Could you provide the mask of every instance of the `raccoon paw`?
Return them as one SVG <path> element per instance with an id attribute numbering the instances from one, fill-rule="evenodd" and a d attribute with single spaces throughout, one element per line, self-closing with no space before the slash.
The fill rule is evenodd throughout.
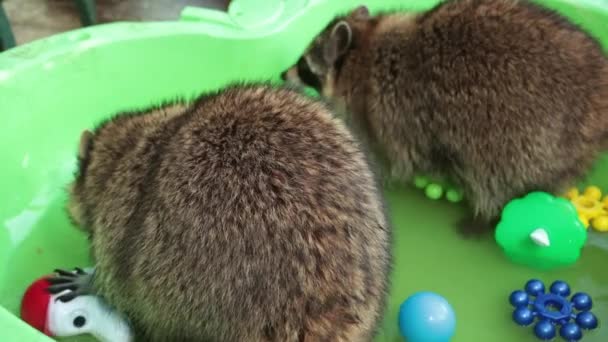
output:
<path id="1" fill-rule="evenodd" d="M 56 298 L 62 302 L 67 302 L 79 296 L 93 294 L 93 282 L 94 272 L 89 273 L 80 268 L 77 267 L 72 271 L 61 269 L 56 269 L 55 271 L 56 275 L 47 280 L 52 284 L 48 287 L 48 291 L 52 294 L 65 293 Z"/>
<path id="2" fill-rule="evenodd" d="M 498 219 L 488 220 L 475 217 L 466 217 L 466 218 L 458 222 L 457 226 L 459 234 L 465 238 L 477 238 L 479 239 L 484 238 L 493 233 L 498 223 Z"/>

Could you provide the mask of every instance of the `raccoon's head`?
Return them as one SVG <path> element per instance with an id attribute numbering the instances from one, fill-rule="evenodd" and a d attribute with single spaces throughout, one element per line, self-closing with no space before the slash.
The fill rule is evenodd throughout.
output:
<path id="1" fill-rule="evenodd" d="M 339 78 L 341 69 L 345 59 L 354 47 L 361 30 L 365 29 L 367 23 L 371 18 L 367 7 L 361 5 L 345 17 L 338 18 L 333 21 L 313 40 L 295 66 L 286 71 L 282 76 L 286 80 L 298 84 L 303 84 L 313 88 L 327 98 L 332 98 Z"/>

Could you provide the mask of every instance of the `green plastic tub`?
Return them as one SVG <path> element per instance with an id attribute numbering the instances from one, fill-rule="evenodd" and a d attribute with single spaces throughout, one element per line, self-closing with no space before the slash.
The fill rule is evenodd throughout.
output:
<path id="1" fill-rule="evenodd" d="M 51 341 L 17 318 L 21 296 L 29 283 L 57 267 L 89 266 L 91 262 L 85 237 L 72 227 L 63 208 L 66 197 L 65 186 L 71 179 L 75 166 L 75 155 L 80 132 L 117 111 L 144 107 L 176 97 L 190 96 L 239 80 L 279 80 L 279 73 L 295 62 L 313 36 L 336 14 L 365 3 L 374 11 L 395 8 L 422 10 L 437 4 L 437 0 L 257 0 L 234 0 L 228 14 L 197 8 L 186 8 L 178 22 L 118 23 L 75 30 L 0 53 L 0 226 L 0 341 Z M 394 223 L 394 266 L 390 299 L 377 341 L 402 341 L 398 331 L 397 314 L 400 303 L 415 291 L 428 290 L 440 293 L 453 305 L 458 319 L 454 341 L 468 342 L 535 341 L 531 329 L 519 327 L 512 322 L 508 297 L 511 291 L 521 288 L 532 277 L 549 282 L 558 278 L 569 282 L 573 289 L 590 293 L 594 299 L 594 312 L 600 319 L 600 328 L 583 337 L 588 342 L 608 341 L 608 234 L 591 233 L 581 258 L 574 267 L 545 273 L 510 263 L 493 240 L 465 241 L 458 236 L 451 225 L 466 212 L 461 205 L 427 199 L 422 192 L 404 184 L 386 190 Z M 545 0 L 539 1 L 562 12 L 591 32 L 608 47 L 608 3 L 604 0 Z M 586 184 L 595 184 L 608 192 L 608 158 L 604 157 L 591 172 Z"/>

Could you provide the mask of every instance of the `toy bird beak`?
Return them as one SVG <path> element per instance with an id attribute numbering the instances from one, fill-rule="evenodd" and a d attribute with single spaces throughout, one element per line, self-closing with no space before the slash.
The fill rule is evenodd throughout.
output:
<path id="1" fill-rule="evenodd" d="M 543 228 L 536 228 L 530 235 L 531 240 L 537 245 L 543 247 L 549 247 L 550 245 L 550 240 L 547 231 Z"/>

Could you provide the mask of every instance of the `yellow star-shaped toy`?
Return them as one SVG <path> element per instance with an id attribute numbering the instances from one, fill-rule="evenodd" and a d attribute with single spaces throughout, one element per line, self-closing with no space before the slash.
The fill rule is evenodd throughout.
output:
<path id="1" fill-rule="evenodd" d="M 602 200 L 602 192 L 597 186 L 588 186 L 581 195 L 577 188 L 571 188 L 564 196 L 572 202 L 576 209 L 580 219 L 587 229 L 590 226 L 597 231 L 604 232 L 608 232 L 608 194 Z"/>

